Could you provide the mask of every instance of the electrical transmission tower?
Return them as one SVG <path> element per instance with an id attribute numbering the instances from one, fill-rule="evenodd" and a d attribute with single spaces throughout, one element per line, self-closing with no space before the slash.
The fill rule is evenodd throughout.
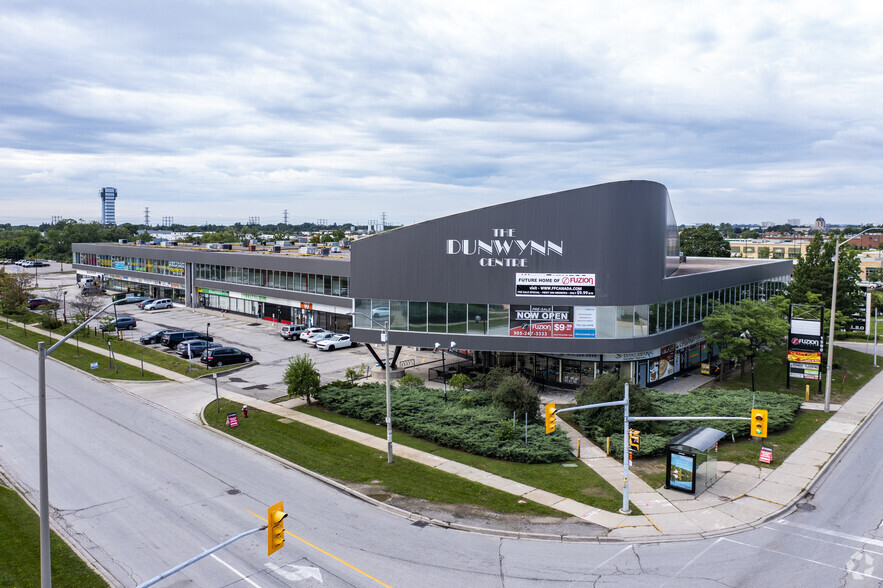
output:
<path id="1" fill-rule="evenodd" d="M 149 208 L 145 206 L 144 213 L 144 222 L 145 226 L 149 227 L 150 225 Z"/>
<path id="2" fill-rule="evenodd" d="M 283 223 L 284 225 L 288 225 L 289 222 L 288 217 L 288 211 L 286 208 L 283 212 Z"/>

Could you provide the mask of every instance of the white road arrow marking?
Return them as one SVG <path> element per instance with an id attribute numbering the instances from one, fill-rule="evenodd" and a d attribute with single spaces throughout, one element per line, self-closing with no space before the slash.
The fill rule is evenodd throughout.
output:
<path id="1" fill-rule="evenodd" d="M 288 580 L 295 581 L 299 581 L 310 578 L 313 578 L 323 583 L 321 572 L 319 568 L 304 566 L 299 566 L 292 564 L 288 564 L 282 567 L 277 566 L 269 562 L 264 564 L 267 568 Z M 284 568 L 292 568 L 292 571 L 289 571 Z"/>

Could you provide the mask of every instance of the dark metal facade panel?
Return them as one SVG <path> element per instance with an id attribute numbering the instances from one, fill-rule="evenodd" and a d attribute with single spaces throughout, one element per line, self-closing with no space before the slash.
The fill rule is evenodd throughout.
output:
<path id="1" fill-rule="evenodd" d="M 506 203 L 424 222 L 360 240 L 352 244 L 352 277 L 349 290 L 352 297 L 437 302 L 465 302 L 501 304 L 540 304 L 594 306 L 622 306 L 647 304 L 791 274 L 790 260 L 753 263 L 744 266 L 669 278 L 672 257 L 666 253 L 667 219 L 671 214 L 667 189 L 657 182 L 629 181 L 593 186 Z M 595 274 L 595 297 L 516 297 L 515 280 L 517 273 Z M 547 249 L 545 255 L 522 250 L 518 241 L 558 245 L 564 252 L 560 255 Z M 480 241 L 496 253 L 488 254 L 478 246 Z"/>
<path id="2" fill-rule="evenodd" d="M 459 349 L 505 352 L 514 352 L 556 354 L 622 354 L 646 352 L 673 344 L 683 339 L 701 334 L 701 324 L 694 324 L 646 337 L 610 339 L 587 339 L 545 338 L 539 339 L 454 333 L 437 333 L 402 331 L 390 331 L 390 345 L 399 345 L 432 348 L 437 341 L 445 347 L 449 341 L 455 341 Z M 353 340 L 361 342 L 380 343 L 380 331 L 354 327 L 351 331 Z"/>
<path id="3" fill-rule="evenodd" d="M 551 303 L 548 297 L 515 297 L 515 274 L 523 273 L 595 274 L 596 297 L 580 299 L 587 305 L 636 304 L 656 300 L 666 271 L 666 220 L 669 204 L 667 189 L 659 183 L 645 181 L 627 181 L 582 188 L 502 204 L 432 220 L 353 242 L 351 295 L 358 298 L 392 298 L 404 300 L 544 304 Z M 480 241 L 494 248 L 495 255 L 471 254 Z M 532 242 L 545 251 L 545 255 L 521 247 Z M 560 255 L 545 246 L 550 242 L 564 251 Z M 575 304 L 572 298 L 560 304 Z"/>
<path id="4" fill-rule="evenodd" d="M 109 243 L 73 243 L 73 252 L 130 257 L 139 257 L 160 260 L 231 266 L 294 272 L 321 274 L 350 277 L 350 263 L 348 259 L 326 258 L 318 258 L 287 254 L 232 252 L 173 247 L 140 246 Z M 97 266 L 82 266 L 87 269 Z"/>
<path id="5" fill-rule="evenodd" d="M 195 279 L 196 287 L 255 295 L 278 299 L 329 305 L 333 306 L 351 308 L 351 299 L 337 296 L 277 289 L 248 285 L 199 279 Z"/>

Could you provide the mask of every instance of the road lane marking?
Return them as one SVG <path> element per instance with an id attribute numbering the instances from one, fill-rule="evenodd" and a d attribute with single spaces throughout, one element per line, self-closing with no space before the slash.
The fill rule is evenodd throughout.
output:
<path id="1" fill-rule="evenodd" d="M 760 529 L 770 531 L 776 533 L 785 533 L 792 537 L 797 537 L 812 541 L 823 543 L 827 545 L 832 545 L 852 550 L 855 550 L 855 545 L 840 542 L 826 538 L 815 537 L 794 531 L 787 532 L 773 528 L 769 526 L 760 527 Z M 883 555 L 883 552 L 871 550 L 863 546 L 862 550 L 875 555 Z"/>
<path id="2" fill-rule="evenodd" d="M 697 560 L 712 548 L 724 539 L 722 538 L 717 539 L 717 540 L 695 556 L 683 566 L 664 584 L 662 584 L 663 587 L 667 585 L 672 581 L 676 579 L 680 579 L 683 571 L 685 570 Z"/>
<path id="3" fill-rule="evenodd" d="M 323 583 L 321 572 L 319 568 L 307 566 L 298 566 L 294 564 L 290 564 L 280 567 L 268 561 L 264 566 L 288 580 L 295 581 L 299 581 L 310 578 L 317 579 L 319 583 Z M 292 568 L 293 571 L 288 571 L 283 568 Z"/>
<path id="4" fill-rule="evenodd" d="M 211 554 L 210 558 L 211 557 L 225 566 L 241 578 L 256 588 L 261 588 L 260 586 L 251 580 L 246 576 L 237 570 L 214 554 Z"/>
<path id="5" fill-rule="evenodd" d="M 354 571 L 366 577 L 387 588 L 392 588 L 387 584 L 385 583 L 338 557 L 300 537 L 286 530 L 285 533 L 329 557 L 348 567 Z M 248 512 L 266 523 L 267 521 L 265 518 L 249 510 Z"/>
<path id="6" fill-rule="evenodd" d="M 796 523 L 785 520 L 778 520 L 776 524 L 803 529 L 804 530 L 818 533 L 871 545 L 879 547 L 883 547 L 883 540 L 873 539 L 861 536 L 844 533 Z"/>
<path id="7" fill-rule="evenodd" d="M 823 562 L 806 558 L 782 551 L 741 542 L 728 538 L 720 538 L 722 540 L 759 550 L 786 556 L 792 558 L 826 567 L 832 568 L 837 570 L 855 575 L 856 574 L 878 580 L 883 580 L 883 577 L 879 577 L 869 574 L 852 570 Z"/>

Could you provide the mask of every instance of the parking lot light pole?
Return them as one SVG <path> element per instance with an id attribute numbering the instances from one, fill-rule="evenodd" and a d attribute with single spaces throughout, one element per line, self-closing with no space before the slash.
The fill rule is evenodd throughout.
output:
<path id="1" fill-rule="evenodd" d="M 51 588 L 51 562 L 48 487 L 48 459 L 47 436 L 46 393 L 45 366 L 46 359 L 53 351 L 108 308 L 121 301 L 112 301 L 87 319 L 80 325 L 53 345 L 47 350 L 43 341 L 38 342 L 38 399 L 39 421 L 39 484 L 40 502 L 39 506 L 40 522 L 40 552 L 41 584 L 42 588 Z"/>
<path id="2" fill-rule="evenodd" d="M 870 227 L 857 234 L 842 240 L 838 240 L 835 247 L 834 266 L 834 272 L 832 288 L 832 293 L 829 328 L 829 342 L 825 381 L 826 380 L 824 410 L 826 413 L 830 412 L 830 403 L 832 379 L 835 322 L 837 289 L 839 266 L 839 253 L 841 245 L 869 231 L 876 229 L 878 227 Z"/>
<path id="3" fill-rule="evenodd" d="M 386 321 L 382 324 L 366 314 L 359 312 L 349 312 L 348 315 L 354 316 L 359 315 L 365 317 L 373 323 L 382 327 L 381 337 L 381 341 L 385 343 L 385 369 L 386 391 L 386 419 L 388 450 L 388 463 L 393 463 L 393 445 L 392 436 L 391 403 L 390 371 L 389 348 L 389 320 Z"/>

